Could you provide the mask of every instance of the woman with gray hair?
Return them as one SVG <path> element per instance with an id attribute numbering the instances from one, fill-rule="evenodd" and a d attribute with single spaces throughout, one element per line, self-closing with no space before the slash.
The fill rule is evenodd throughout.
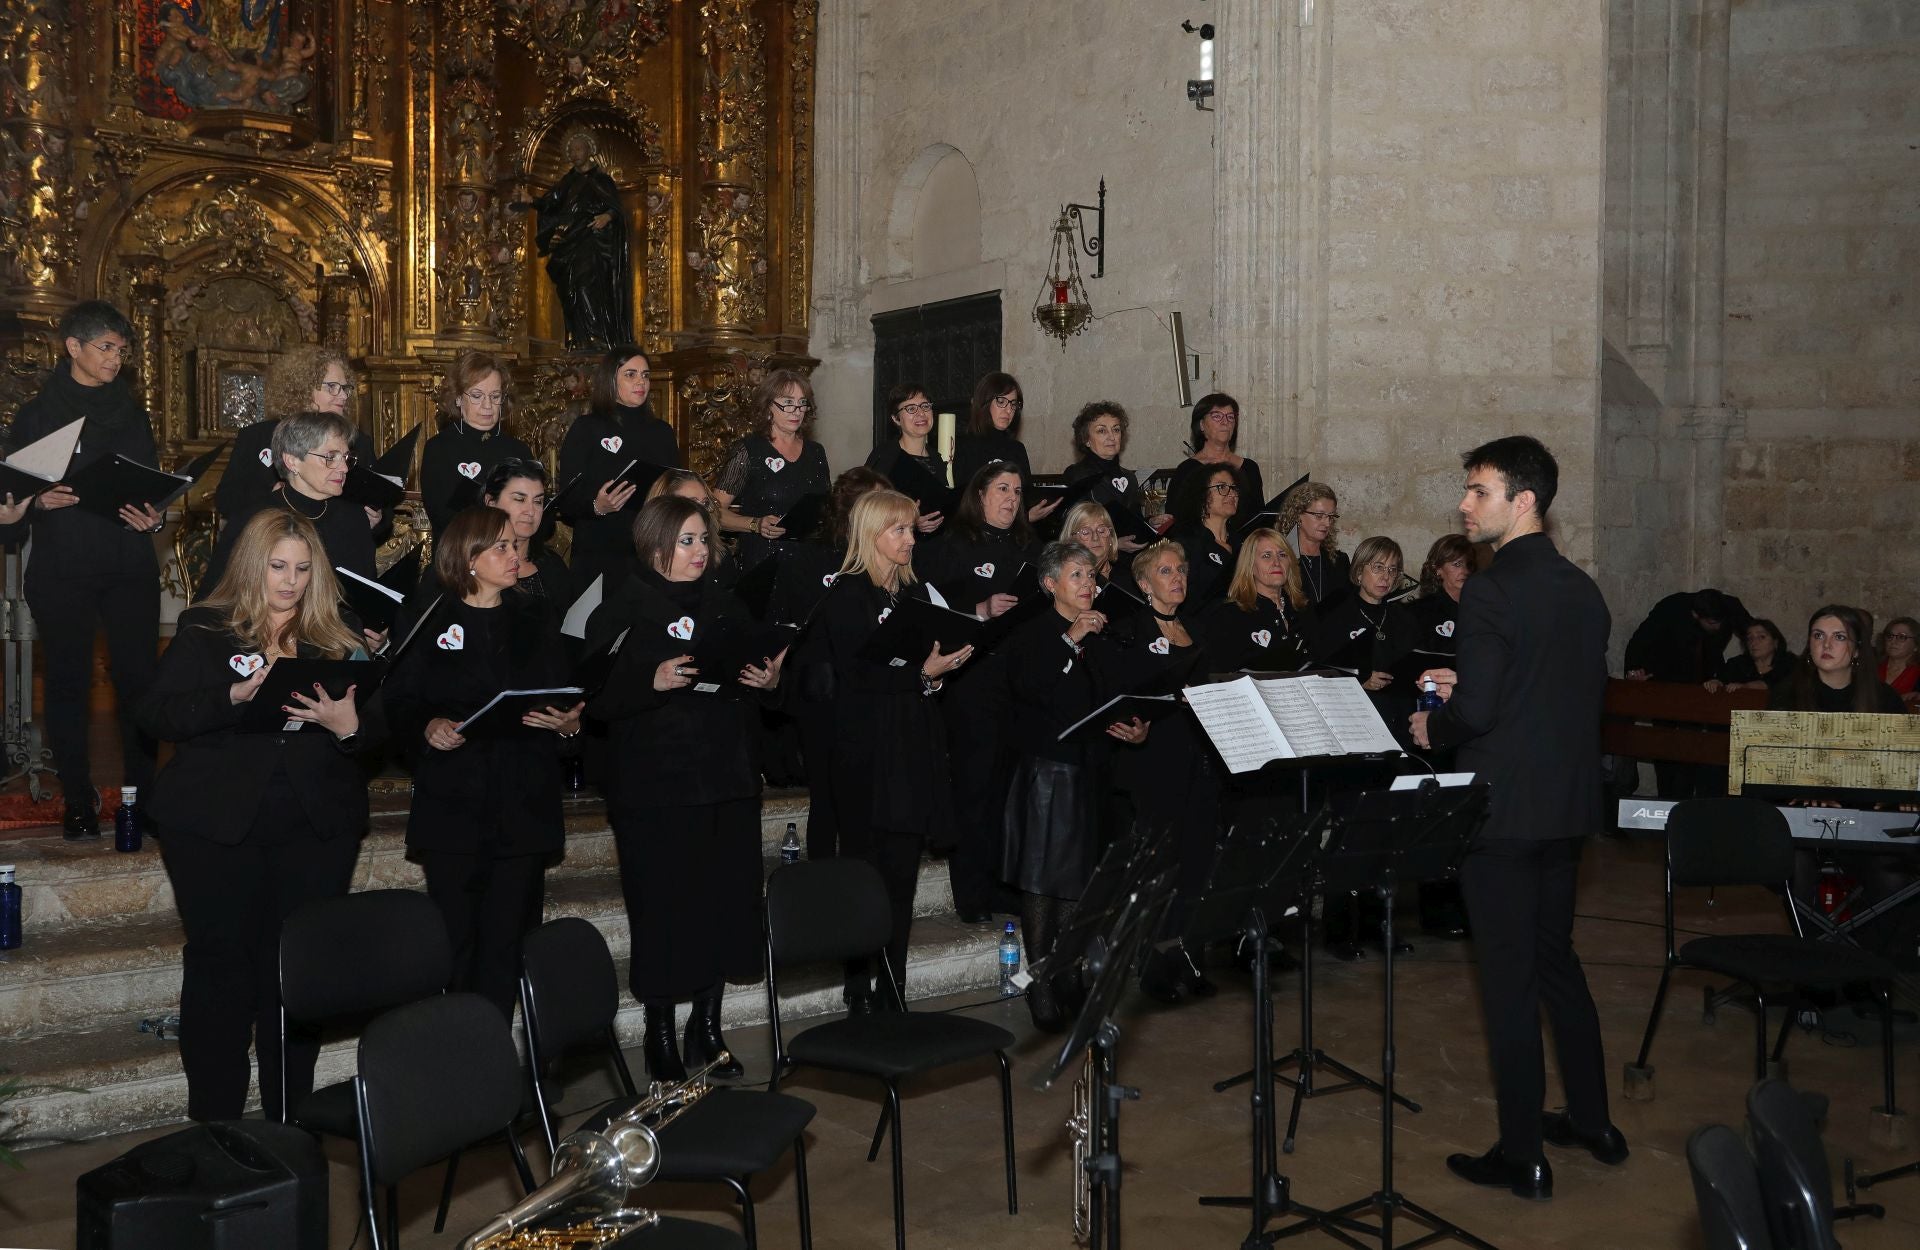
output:
<path id="1" fill-rule="evenodd" d="M 268 366 L 264 379 L 263 418 L 239 430 L 215 493 L 215 505 L 222 518 L 252 514 L 280 483 L 271 448 L 271 438 L 281 419 L 304 411 L 333 412 L 352 420 L 351 409 L 357 383 L 345 353 L 322 344 L 298 344 L 278 354 Z M 368 434 L 356 428 L 351 449 L 362 462 L 371 461 L 376 451 Z M 391 521 L 382 510 L 363 506 L 370 527 L 391 533 Z M 384 534 L 376 533 L 376 544 L 384 540 Z"/>
<path id="2" fill-rule="evenodd" d="M 218 585 L 237 537 L 253 515 L 271 508 L 285 509 L 312 522 L 325 550 L 313 554 L 331 567 L 372 579 L 377 576 L 374 541 L 363 509 L 351 500 L 340 498 L 355 457 L 350 449 L 355 428 L 343 414 L 311 410 L 286 417 L 276 424 L 269 448 L 280 482 L 273 490 L 230 517 L 198 586 L 197 601 Z M 378 644 L 385 636 L 368 632 Z"/>

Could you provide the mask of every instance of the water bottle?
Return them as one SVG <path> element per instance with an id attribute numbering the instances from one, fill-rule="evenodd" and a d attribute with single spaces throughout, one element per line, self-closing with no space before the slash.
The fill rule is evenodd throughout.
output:
<path id="1" fill-rule="evenodd" d="M 1437 712 L 1445 705 L 1439 693 L 1436 682 L 1433 678 L 1429 677 L 1424 680 L 1416 709 L 1421 712 Z"/>
<path id="2" fill-rule="evenodd" d="M 137 815 L 137 787 L 123 786 L 121 790 L 121 802 L 115 817 L 115 851 L 125 853 L 139 852 L 142 848 L 142 836 Z"/>
<path id="3" fill-rule="evenodd" d="M 1021 953 L 1019 936 L 1014 921 L 1006 921 L 999 943 L 1000 991 L 1004 998 L 1022 993 L 1015 980 L 1021 966 Z"/>
<path id="4" fill-rule="evenodd" d="M 801 858 L 801 847 L 798 835 L 796 822 L 787 822 L 785 835 L 780 847 L 781 861 L 783 865 L 798 863 Z"/>
<path id="5" fill-rule="evenodd" d="M 15 864 L 0 865 L 0 950 L 10 950 L 20 948 L 22 941 L 22 890 L 15 882 Z"/>

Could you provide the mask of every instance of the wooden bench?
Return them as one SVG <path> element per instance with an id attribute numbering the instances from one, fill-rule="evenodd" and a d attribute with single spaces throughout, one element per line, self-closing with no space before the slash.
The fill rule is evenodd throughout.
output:
<path id="1" fill-rule="evenodd" d="M 1602 747 L 1608 754 L 1633 759 L 1694 764 L 1722 768 L 1727 767 L 1731 713 L 1736 710 L 1763 710 L 1767 704 L 1767 691 L 1747 689 L 1711 692 L 1696 684 L 1610 678 L 1604 699 Z"/>

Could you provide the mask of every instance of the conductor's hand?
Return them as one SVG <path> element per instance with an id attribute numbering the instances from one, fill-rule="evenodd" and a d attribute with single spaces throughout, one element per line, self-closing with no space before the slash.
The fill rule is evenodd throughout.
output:
<path id="1" fill-rule="evenodd" d="M 428 745 L 437 750 L 452 751 L 465 744 L 466 738 L 455 731 L 455 722 L 445 718 L 435 718 L 428 723 L 424 736 Z"/>
<path id="2" fill-rule="evenodd" d="M 532 728 L 551 730 L 564 736 L 570 736 L 578 731 L 584 703 L 579 703 L 564 712 L 552 707 L 527 711 L 523 716 L 523 724 Z"/>
<path id="3" fill-rule="evenodd" d="M 141 533 L 155 532 L 164 525 L 164 516 L 149 504 L 143 504 L 137 506 L 130 504 L 121 506 L 118 515 L 130 530 Z"/>
<path id="4" fill-rule="evenodd" d="M 605 483 L 595 495 L 592 506 L 595 516 L 611 515 L 623 509 L 632 499 L 638 488 L 635 482 L 613 479 Z"/>
<path id="5" fill-rule="evenodd" d="M 1415 684 L 1423 690 L 1429 679 L 1435 683 L 1437 692 L 1443 701 L 1449 700 L 1457 682 L 1457 674 L 1455 670 L 1444 668 L 1424 670 L 1418 677 Z"/>
<path id="6" fill-rule="evenodd" d="M 692 666 L 692 654 L 684 654 L 661 662 L 656 668 L 652 684 L 656 691 L 664 692 L 684 688 L 692 684 L 693 679 L 698 676 L 698 669 Z"/>
<path id="7" fill-rule="evenodd" d="M 314 683 L 312 697 L 297 690 L 290 694 L 296 705 L 283 708 L 290 720 L 303 721 L 319 725 L 338 737 L 344 737 L 357 732 L 359 723 L 354 696 L 357 687 L 350 686 L 339 700 L 333 700 L 319 683 Z"/>
<path id="8" fill-rule="evenodd" d="M 1109 736 L 1128 744 L 1139 745 L 1146 741 L 1151 726 L 1136 716 L 1128 721 L 1114 723 L 1108 726 L 1106 731 Z"/>
<path id="9" fill-rule="evenodd" d="M 1416 712 L 1411 715 L 1409 722 L 1410 735 L 1416 745 L 1422 749 L 1430 750 L 1431 746 L 1427 726 L 1430 712 Z"/>
<path id="10" fill-rule="evenodd" d="M 917 517 L 915 524 L 916 532 L 923 534 L 932 533 L 940 527 L 944 520 L 944 514 L 936 511 Z"/>
<path id="11" fill-rule="evenodd" d="M 996 593 L 976 604 L 976 615 L 984 619 L 990 619 L 1000 616 L 1019 604 L 1018 596 L 1006 593 Z"/>
<path id="12" fill-rule="evenodd" d="M 941 653 L 937 640 L 931 647 L 929 655 L 922 665 L 921 672 L 928 680 L 938 680 L 960 667 L 971 657 L 974 648 L 970 645 L 964 646 L 951 653 Z"/>
<path id="13" fill-rule="evenodd" d="M 1091 634 L 1101 632 L 1107 623 L 1106 615 L 1097 611 L 1090 610 L 1079 613 L 1066 632 L 1068 637 L 1073 643 L 1078 644 Z"/>
<path id="14" fill-rule="evenodd" d="M 263 666 L 246 679 L 230 686 L 229 695 L 231 703 L 237 706 L 249 702 L 258 691 L 266 678 L 269 666 Z"/>
<path id="15" fill-rule="evenodd" d="M 788 649 L 783 648 L 781 652 L 760 666 L 749 664 L 741 672 L 738 679 L 740 684 L 754 689 L 771 690 L 778 686 L 785 657 L 788 653 Z"/>
<path id="16" fill-rule="evenodd" d="M 0 504 L 0 525 L 11 525 L 18 522 L 25 514 L 32 502 L 31 497 L 27 500 L 16 503 L 10 491 L 4 495 L 5 504 Z"/>
<path id="17" fill-rule="evenodd" d="M 1027 518 L 1030 523 L 1036 523 L 1050 516 L 1060 508 L 1065 499 L 1057 498 L 1049 501 L 1035 504 L 1027 509 Z"/>
<path id="18" fill-rule="evenodd" d="M 1364 688 L 1370 691 L 1379 691 L 1384 689 L 1393 682 L 1392 673 L 1375 670 L 1363 683 Z"/>
<path id="19" fill-rule="evenodd" d="M 72 506 L 79 502 L 79 497 L 69 486 L 61 484 L 34 497 L 34 505 L 44 510 L 56 510 Z"/>

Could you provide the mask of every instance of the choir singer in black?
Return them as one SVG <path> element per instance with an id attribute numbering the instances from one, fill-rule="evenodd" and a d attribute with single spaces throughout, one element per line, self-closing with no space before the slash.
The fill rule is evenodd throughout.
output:
<path id="1" fill-rule="evenodd" d="M 1457 748 L 1458 767 L 1492 784 L 1491 810 L 1460 871 L 1480 967 L 1484 1010 L 1497 1097 L 1500 1138 L 1485 1155 L 1450 1155 L 1447 1166 L 1465 1180 L 1540 1200 L 1552 1196 L 1552 1174 L 1541 1143 L 1586 1150 L 1602 1163 L 1617 1164 L 1628 1156 L 1626 1140 L 1610 1120 L 1598 1015 L 1571 938 L 1579 856 L 1600 810 L 1600 722 L 1607 672 L 1608 609 L 1594 581 L 1557 551 L 1542 529 L 1557 488 L 1557 463 L 1545 447 L 1531 437 L 1513 436 L 1486 443 L 1462 457 L 1468 480 L 1460 508 L 1467 538 L 1494 547 L 1493 563 L 1468 581 L 1461 596 L 1455 667 L 1433 672 L 1447 701 L 1438 712 L 1413 714 L 1410 733 L 1423 749 Z M 1553 1029 L 1567 1110 L 1547 1114 L 1541 1005 Z"/>
<path id="2" fill-rule="evenodd" d="M 1200 627 L 1213 671 L 1294 671 L 1305 660 L 1315 625 L 1314 609 L 1303 588 L 1296 559 L 1279 530 L 1261 527 L 1245 537 L 1223 600 L 1211 606 L 1202 618 Z"/>
<path id="3" fill-rule="evenodd" d="M 680 455 L 675 432 L 669 424 L 655 416 L 649 404 L 651 377 L 649 357 L 636 346 L 618 348 L 602 357 L 593 375 L 589 410 L 576 416 L 561 444 L 557 479 L 567 485 L 578 475 L 587 474 L 583 489 L 571 491 L 572 512 L 564 518 L 572 526 L 571 565 L 582 589 L 603 573 L 625 568 L 632 556 L 632 526 L 642 503 L 639 483 L 612 477 L 633 460 L 668 469 L 679 468 Z"/>
<path id="4" fill-rule="evenodd" d="M 143 729 L 176 745 L 147 798 L 186 938 L 181 987 L 181 1056 L 188 1083 L 188 1116 L 203 1121 L 239 1119 L 248 1099 L 250 1039 L 257 1054 L 262 1102 L 269 1119 L 280 1119 L 312 1089 L 319 1040 L 313 1034 L 288 1039 L 286 1071 L 279 1066 L 278 947 L 281 924 L 300 904 L 348 892 L 369 810 L 364 774 L 354 754 L 380 737 L 373 704 L 363 720 L 352 689 L 336 702 L 316 684 L 312 696 L 297 691 L 283 713 L 291 731 L 242 733 L 239 724 L 273 664 L 285 659 L 365 659 L 360 631 L 340 614 L 337 584 L 311 521 L 282 509 L 255 514 L 235 535 L 226 574 L 204 600 L 183 612 L 152 687 L 135 710 Z"/>
<path id="5" fill-rule="evenodd" d="M 677 1082 L 727 1049 L 720 1027 L 721 997 L 727 980 L 753 981 L 761 968 L 760 772 L 756 756 L 758 698 L 779 686 L 785 651 L 735 673 L 700 672 L 693 651 L 722 617 L 745 618 L 745 607 L 710 580 L 714 528 L 704 507 L 669 494 L 647 501 L 636 516 L 633 539 L 640 566 L 588 620 L 588 653 L 619 647 L 608 678 L 588 702 L 588 715 L 608 723 L 612 760 L 605 786 L 632 937 L 630 988 L 644 1008 L 644 1049 L 652 1079 Z M 675 1004 L 692 1000 L 682 1051 L 674 1031 Z M 743 1069 L 731 1059 L 716 1074 L 737 1077 Z M 737 683 L 741 691 L 712 689 Z"/>

